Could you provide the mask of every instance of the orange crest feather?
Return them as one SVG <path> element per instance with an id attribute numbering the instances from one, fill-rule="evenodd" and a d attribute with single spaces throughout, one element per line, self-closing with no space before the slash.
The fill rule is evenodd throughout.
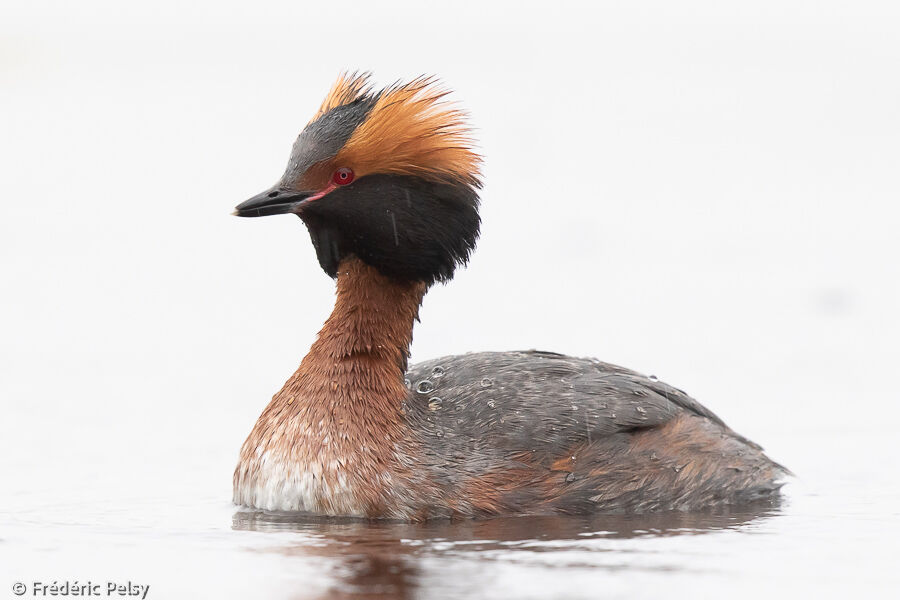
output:
<path id="1" fill-rule="evenodd" d="M 311 121 L 311 122 L 316 120 L 331 110 L 339 106 L 349 104 L 360 98 L 371 94 L 371 86 L 369 82 L 370 77 L 370 73 L 348 73 L 346 72 L 341 74 L 332 86 L 330 90 L 316 114 Z"/>
<path id="2" fill-rule="evenodd" d="M 328 168 L 346 166 L 352 168 L 358 176 L 375 173 L 413 175 L 435 180 L 462 182 L 480 188 L 480 167 L 482 160 L 473 147 L 475 143 L 466 120 L 467 114 L 444 99 L 450 92 L 442 88 L 436 78 L 421 76 L 407 83 L 399 83 L 373 94 L 370 87 L 368 74 L 342 74 L 334 85 L 319 110 L 317 118 L 334 108 L 365 97 L 375 98 L 375 103 L 366 118 L 356 129 L 343 147 L 329 163 Z"/>

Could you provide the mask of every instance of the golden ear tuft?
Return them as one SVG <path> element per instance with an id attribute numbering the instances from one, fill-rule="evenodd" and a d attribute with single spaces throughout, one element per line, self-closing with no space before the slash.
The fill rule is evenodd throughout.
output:
<path id="1" fill-rule="evenodd" d="M 440 181 L 459 182 L 480 188 L 480 167 L 482 159 L 474 150 L 474 140 L 466 120 L 467 114 L 445 99 L 450 92 L 442 87 L 436 78 L 423 76 L 406 83 L 398 83 L 372 95 L 368 83 L 368 76 L 344 75 L 336 83 L 320 111 L 351 102 L 368 95 L 375 101 L 365 120 L 358 126 L 333 161 L 335 165 L 352 167 L 359 176 L 372 173 L 412 175 Z"/>
<path id="2" fill-rule="evenodd" d="M 372 89 L 369 81 L 372 75 L 368 72 L 344 72 L 337 78 L 316 114 L 311 121 L 315 121 L 334 108 L 348 104 L 363 97 L 371 95 Z"/>

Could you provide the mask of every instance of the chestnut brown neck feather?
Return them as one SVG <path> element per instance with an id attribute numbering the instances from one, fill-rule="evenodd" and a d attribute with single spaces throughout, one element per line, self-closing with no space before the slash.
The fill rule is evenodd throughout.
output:
<path id="1" fill-rule="evenodd" d="M 408 482 L 417 477 L 400 457 L 413 455 L 417 442 L 406 421 L 402 405 L 409 392 L 403 380 L 414 321 L 427 286 L 423 282 L 397 282 L 352 256 L 338 264 L 336 306 L 300 366 L 269 403 L 241 450 L 241 462 L 234 475 L 240 501 L 255 505 L 271 493 L 266 477 L 288 478 L 303 489 L 300 497 L 286 500 L 286 505 L 328 514 L 381 515 L 390 509 L 390 490 L 372 483 L 387 477 Z"/>
<path id="2" fill-rule="evenodd" d="M 268 407 L 269 416 L 260 422 L 297 418 L 309 435 L 306 441 L 293 443 L 294 451 L 309 454 L 304 460 L 320 460 L 327 452 L 345 464 L 365 456 L 368 466 L 360 466 L 356 472 L 361 478 L 369 476 L 368 469 L 374 465 L 386 463 L 400 440 L 408 434 L 403 424 L 402 403 L 408 392 L 404 379 L 413 326 L 427 286 L 420 282 L 400 282 L 386 277 L 357 258 L 351 257 L 340 262 L 337 279 L 337 296 L 334 309 L 300 366 Z"/>
<path id="3" fill-rule="evenodd" d="M 352 257 L 340 262 L 337 278 L 337 299 L 332 313 L 326 322 L 304 363 L 310 360 L 331 362 L 361 359 L 379 363 L 387 363 L 396 367 L 395 378 L 402 383 L 406 368 L 413 327 L 425 291 L 425 284 L 420 282 L 398 282 L 381 275 L 375 268 L 367 265 L 357 258 Z"/>

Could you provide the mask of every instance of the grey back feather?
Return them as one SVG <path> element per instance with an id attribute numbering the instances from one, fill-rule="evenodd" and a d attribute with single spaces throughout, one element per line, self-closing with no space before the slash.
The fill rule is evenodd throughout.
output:
<path id="1" fill-rule="evenodd" d="M 719 418 L 683 391 L 630 370 L 596 360 L 533 350 L 517 352 L 483 352 L 437 358 L 411 366 L 407 374 L 410 390 L 405 408 L 409 418 L 423 426 L 418 429 L 434 436 L 430 445 L 446 454 L 444 460 L 455 454 L 473 460 L 473 453 L 483 452 L 489 455 L 529 452 L 537 458 L 549 460 L 560 457 L 560 452 L 579 443 L 588 442 L 629 430 L 658 426 L 685 411 L 705 417 L 722 426 L 731 434 L 745 441 L 729 430 Z"/>

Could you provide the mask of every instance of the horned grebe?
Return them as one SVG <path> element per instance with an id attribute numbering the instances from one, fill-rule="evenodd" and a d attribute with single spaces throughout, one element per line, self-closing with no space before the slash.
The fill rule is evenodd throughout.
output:
<path id="1" fill-rule="evenodd" d="M 429 77 L 373 91 L 365 74 L 339 77 L 316 115 L 297 138 L 285 173 L 275 186 L 239 205 L 234 214 L 249 217 L 295 213 L 307 226 L 322 269 L 337 280 L 336 306 L 298 369 L 269 403 L 243 445 L 234 477 L 234 502 L 254 508 L 325 515 L 412 520 L 516 514 L 656 511 L 746 502 L 777 494 L 785 469 L 764 455 L 760 447 L 732 431 L 714 414 L 682 391 L 650 377 L 597 360 L 536 351 L 475 353 L 445 357 L 406 367 L 413 328 L 423 296 L 433 283 L 450 281 L 457 266 L 466 263 L 479 235 L 480 157 L 474 152 L 464 114 L 444 101 L 445 92 Z"/>

